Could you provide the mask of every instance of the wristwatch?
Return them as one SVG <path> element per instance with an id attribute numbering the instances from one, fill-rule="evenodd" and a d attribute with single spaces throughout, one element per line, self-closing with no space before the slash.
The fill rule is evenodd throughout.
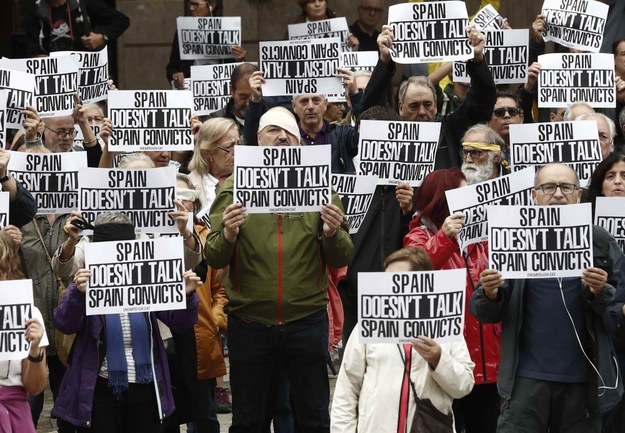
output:
<path id="1" fill-rule="evenodd" d="M 27 358 L 28 360 L 29 361 L 33 363 L 39 363 L 43 361 L 44 355 L 44 350 L 42 349 L 40 349 L 39 354 L 37 357 L 34 357 L 29 354 Z"/>

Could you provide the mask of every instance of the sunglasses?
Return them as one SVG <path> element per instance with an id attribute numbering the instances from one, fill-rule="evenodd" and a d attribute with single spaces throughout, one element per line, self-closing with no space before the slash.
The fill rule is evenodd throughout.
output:
<path id="1" fill-rule="evenodd" d="M 496 117 L 500 118 L 505 116 L 506 112 L 511 116 L 509 117 L 514 117 L 519 115 L 523 112 L 519 108 L 511 107 L 503 107 L 501 108 L 495 109 L 494 108 L 493 113 Z"/>

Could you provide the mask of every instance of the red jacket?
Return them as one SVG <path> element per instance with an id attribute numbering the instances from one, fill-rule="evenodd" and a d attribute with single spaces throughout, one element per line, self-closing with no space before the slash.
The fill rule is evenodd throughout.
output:
<path id="1" fill-rule="evenodd" d="M 496 382 L 500 360 L 501 330 L 500 324 L 481 324 L 469 311 L 469 303 L 475 287 L 479 280 L 479 274 L 488 267 L 488 243 L 483 243 L 469 245 L 467 258 L 468 266 L 461 254 L 456 239 L 451 239 L 441 230 L 435 233 L 423 224 L 419 218 L 415 218 L 410 224 L 410 230 L 404 239 L 404 247 L 413 246 L 423 248 L 429 255 L 433 263 L 433 269 L 438 270 L 465 268 L 469 270 L 466 283 L 465 312 L 466 310 L 464 335 L 472 360 L 475 364 L 474 375 L 476 385 Z"/>

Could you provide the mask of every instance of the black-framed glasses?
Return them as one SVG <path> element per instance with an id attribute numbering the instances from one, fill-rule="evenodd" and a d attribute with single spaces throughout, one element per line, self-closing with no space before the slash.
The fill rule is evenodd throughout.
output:
<path id="1" fill-rule="evenodd" d="M 378 8 L 370 7 L 359 5 L 358 7 L 365 12 L 371 14 L 380 14 L 384 11 L 382 9 Z"/>
<path id="2" fill-rule="evenodd" d="M 60 129 L 56 130 L 48 127 L 49 126 L 45 126 L 46 129 L 55 133 L 59 139 L 63 139 L 67 137 L 73 138 L 76 134 L 76 133 L 75 129 Z"/>
<path id="3" fill-rule="evenodd" d="M 493 113 L 495 116 L 500 118 L 505 116 L 506 112 L 512 117 L 514 117 L 519 115 L 523 112 L 519 108 L 513 107 L 500 107 L 502 108 L 495 109 L 494 108 Z"/>
<path id="4" fill-rule="evenodd" d="M 479 159 L 485 151 L 484 150 L 476 149 L 463 149 L 463 156 L 465 160 L 469 154 L 473 160 Z"/>
<path id="5" fill-rule="evenodd" d="M 538 186 L 536 189 L 540 189 L 543 193 L 547 195 L 554 195 L 559 187 L 560 191 L 565 195 L 573 194 L 579 187 L 577 185 L 569 183 L 546 183 Z"/>

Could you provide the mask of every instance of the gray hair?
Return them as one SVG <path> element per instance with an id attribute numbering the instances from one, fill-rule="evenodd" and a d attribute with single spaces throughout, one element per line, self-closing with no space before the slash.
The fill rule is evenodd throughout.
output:
<path id="1" fill-rule="evenodd" d="M 609 130 L 610 137 L 610 141 L 612 144 L 616 135 L 616 128 L 613 120 L 609 117 L 602 113 L 594 112 L 596 113 L 587 113 L 579 116 L 574 120 L 595 120 L 601 118 L 605 120 L 608 126 Z"/>
<path id="2" fill-rule="evenodd" d="M 572 111 L 577 107 L 582 106 L 588 108 L 593 112 L 595 111 L 593 107 L 589 104 L 585 102 L 577 102 L 573 103 L 568 107 L 564 113 L 563 118 L 564 121 L 568 121 L 577 120 L 572 118 L 571 119 L 572 113 Z"/>
<path id="3" fill-rule="evenodd" d="M 130 218 L 124 213 L 120 212 L 115 212 L 107 211 L 99 214 L 96 218 L 94 225 L 96 226 L 104 224 L 133 224 Z"/>
<path id="4" fill-rule="evenodd" d="M 436 90 L 434 86 L 428 78 L 424 76 L 411 76 L 406 80 L 401 83 L 398 94 L 398 98 L 399 102 L 403 103 L 405 95 L 407 90 L 410 85 L 425 87 L 429 89 L 432 93 L 434 102 L 436 105 L 437 99 Z"/>
<path id="5" fill-rule="evenodd" d="M 484 141 L 489 144 L 499 145 L 502 150 L 505 146 L 505 142 L 501 136 L 494 130 L 488 126 L 483 124 L 476 124 L 467 130 L 463 136 L 461 141 L 464 142 L 469 134 L 476 133 L 481 133 L 484 137 Z"/>
<path id="6" fill-rule="evenodd" d="M 118 167 L 121 168 L 126 168 L 130 164 L 134 162 L 145 162 L 149 168 L 154 168 L 155 166 L 154 162 L 145 154 L 141 152 L 137 152 L 135 153 L 131 153 L 124 156 L 122 158 L 119 162 Z"/>

